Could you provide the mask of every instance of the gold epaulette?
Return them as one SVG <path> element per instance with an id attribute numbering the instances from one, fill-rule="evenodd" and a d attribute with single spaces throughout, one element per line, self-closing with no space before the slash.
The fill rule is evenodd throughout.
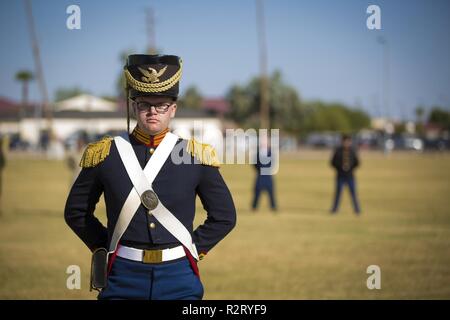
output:
<path id="1" fill-rule="evenodd" d="M 187 143 L 187 152 L 197 159 L 203 164 L 215 167 L 220 167 L 220 163 L 217 156 L 216 150 L 209 144 L 202 143 L 195 140 L 196 139 L 190 138 Z"/>
<path id="2" fill-rule="evenodd" d="M 86 148 L 80 162 L 80 167 L 85 168 L 94 167 L 104 160 L 109 154 L 110 150 L 111 143 L 114 138 L 106 136 L 100 140 L 96 142 L 90 143 Z"/>

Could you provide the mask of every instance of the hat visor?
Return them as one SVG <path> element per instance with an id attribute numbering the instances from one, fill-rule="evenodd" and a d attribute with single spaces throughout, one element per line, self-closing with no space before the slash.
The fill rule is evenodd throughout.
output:
<path id="1" fill-rule="evenodd" d="M 160 96 L 162 96 L 169 97 L 176 100 L 178 97 L 178 93 L 171 90 L 168 91 L 151 93 L 146 92 L 138 91 L 134 89 L 130 89 L 129 92 L 129 98 L 133 99 L 133 100 L 138 97 Z"/>

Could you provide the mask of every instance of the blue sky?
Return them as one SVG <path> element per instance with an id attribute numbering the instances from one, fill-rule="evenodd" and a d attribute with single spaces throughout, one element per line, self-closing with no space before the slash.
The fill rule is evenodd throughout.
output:
<path id="1" fill-rule="evenodd" d="M 302 99 L 308 100 L 317 99 L 342 102 L 352 106 L 359 105 L 373 115 L 385 115 L 388 111 L 381 106 L 382 46 L 375 40 L 381 35 L 388 39 L 390 51 L 390 116 L 412 118 L 417 104 L 428 106 L 437 104 L 450 108 L 450 0 L 378 1 L 351 0 L 341 1 L 285 1 L 265 0 L 265 7 L 269 71 L 280 69 L 286 81 L 297 89 Z M 255 0 L 205 1 L 201 0 L 181 1 L 170 0 L 160 1 L 78 1 L 34 0 L 32 4 L 39 37 L 45 76 L 50 98 L 58 88 L 79 87 L 97 95 L 115 95 L 117 77 L 121 70 L 120 53 L 124 51 L 143 52 L 147 46 L 144 9 L 150 6 L 155 10 L 157 47 L 164 53 L 180 55 L 184 61 L 184 72 L 181 89 L 195 84 L 205 96 L 222 96 L 232 84 L 246 82 L 259 72 Z M 2 0 L 0 4 L 0 36 L 2 47 L 0 54 L 0 95 L 19 101 L 21 86 L 13 77 L 19 69 L 34 69 L 30 40 L 26 23 L 23 1 Z M 366 9 L 371 3 L 381 7 L 382 30 L 368 30 L 366 26 Z M 67 30 L 66 25 L 66 7 L 75 3 L 81 7 L 81 30 Z M 41 97 L 34 82 L 30 89 L 31 99 L 38 101 Z"/>

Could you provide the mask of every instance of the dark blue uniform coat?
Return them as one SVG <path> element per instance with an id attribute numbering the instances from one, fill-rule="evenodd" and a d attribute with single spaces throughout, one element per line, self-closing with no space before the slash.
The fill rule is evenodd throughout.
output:
<path id="1" fill-rule="evenodd" d="M 186 153 L 187 140 L 179 139 L 172 153 L 179 152 L 190 160 L 188 164 L 174 164 L 170 155 L 153 182 L 153 187 L 159 198 L 166 208 L 179 219 L 190 232 L 199 253 L 206 253 L 228 234 L 235 225 L 236 221 L 236 212 L 231 195 L 217 167 L 199 164 L 193 156 Z M 132 187 L 131 181 L 127 174 L 114 142 L 112 140 L 109 154 L 102 162 L 95 166 L 83 169 L 74 183 L 67 200 L 65 211 L 65 221 L 91 250 L 101 247 L 108 248 L 119 213 Z M 171 247 L 180 243 L 154 217 L 148 214 L 146 209 L 141 205 L 132 220 L 122 238 L 120 243 L 142 249 L 161 248 Z M 149 147 L 140 142 L 130 135 L 130 141 L 143 169 L 151 156 Z M 193 231 L 193 223 L 195 212 L 195 200 L 198 195 L 207 213 L 207 217 L 203 224 Z M 105 200 L 107 215 L 107 227 L 103 226 L 94 215 L 95 208 L 103 192 Z M 154 228 L 149 227 L 153 222 Z"/>

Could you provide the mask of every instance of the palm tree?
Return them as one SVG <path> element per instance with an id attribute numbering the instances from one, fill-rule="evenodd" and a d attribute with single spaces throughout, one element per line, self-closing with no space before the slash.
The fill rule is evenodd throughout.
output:
<path id="1" fill-rule="evenodd" d="M 19 115 L 20 118 L 22 118 L 24 114 L 26 106 L 27 106 L 28 102 L 28 84 L 33 78 L 33 73 L 29 71 L 25 70 L 20 70 L 22 71 L 17 72 L 15 76 L 15 79 L 21 82 L 22 82 L 22 100 Z"/>
<path id="2" fill-rule="evenodd" d="M 425 113 L 425 110 L 423 106 L 419 106 L 415 108 L 416 122 L 416 130 L 419 135 L 422 136 L 424 132 L 424 124 L 423 117 Z"/>
<path id="3" fill-rule="evenodd" d="M 425 112 L 424 108 L 421 106 L 417 106 L 419 107 L 416 107 L 415 111 L 416 119 L 418 123 L 422 123 L 423 121 L 423 116 Z"/>

